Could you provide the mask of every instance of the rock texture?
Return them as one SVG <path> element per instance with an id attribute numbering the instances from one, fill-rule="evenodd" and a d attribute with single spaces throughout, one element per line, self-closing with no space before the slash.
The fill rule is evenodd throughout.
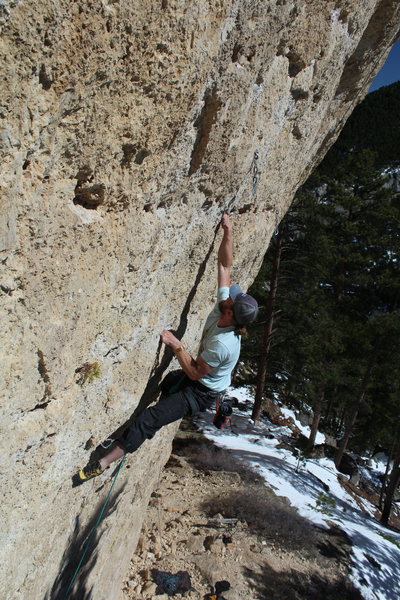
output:
<path id="1" fill-rule="evenodd" d="M 192 0 L 124 0 L 39 0 L 1 0 L 0 7 L 2 70 L 0 82 L 1 158 L 0 282 L 2 335 L 1 352 L 2 437 L 1 472 L 3 476 L 1 562 L 1 588 L 5 599 L 56 598 L 66 584 L 70 562 L 90 528 L 109 487 L 109 477 L 72 490 L 70 478 L 78 465 L 86 463 L 90 449 L 128 419 L 135 407 L 153 399 L 155 386 L 171 360 L 159 350 L 158 333 L 169 326 L 185 337 L 185 345 L 195 353 L 202 322 L 211 305 L 215 284 L 215 229 L 223 210 L 233 211 L 235 227 L 235 277 L 246 287 L 255 276 L 271 236 L 298 187 L 333 142 L 354 105 L 361 99 L 399 31 L 400 7 L 397 0 Z M 77 598 L 115 599 L 137 541 L 143 510 L 169 452 L 173 426 L 158 435 L 127 462 L 112 496 L 112 507 L 99 529 L 89 560 L 76 582 Z M 98 363 L 100 376 L 84 381 L 77 371 L 87 364 Z"/>

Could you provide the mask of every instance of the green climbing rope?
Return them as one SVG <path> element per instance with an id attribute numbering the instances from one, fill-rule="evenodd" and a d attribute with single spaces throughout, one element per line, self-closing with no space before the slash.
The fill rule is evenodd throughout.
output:
<path id="1" fill-rule="evenodd" d="M 64 599 L 65 600 L 67 599 L 71 591 L 74 582 L 82 565 L 84 559 L 91 544 L 93 535 L 96 529 L 100 522 L 106 507 L 109 501 L 110 497 L 112 491 L 126 456 L 123 457 L 118 466 L 113 482 L 105 500 L 96 522 L 91 531 L 87 539 L 82 555 L 73 575 L 71 579 L 65 594 Z"/>

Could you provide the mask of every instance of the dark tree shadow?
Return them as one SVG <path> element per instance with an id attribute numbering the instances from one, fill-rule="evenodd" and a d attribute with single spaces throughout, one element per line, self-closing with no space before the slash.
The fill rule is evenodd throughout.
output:
<path id="1" fill-rule="evenodd" d="M 278 545 L 286 551 L 299 551 L 308 556 L 314 556 L 316 552 L 317 536 L 315 528 L 292 507 L 280 498 L 275 496 L 264 485 L 249 485 L 243 488 L 230 490 L 223 495 L 218 494 L 205 498 L 200 507 L 210 516 L 216 513 L 220 513 L 227 518 L 236 518 L 247 523 L 248 530 L 256 535 L 272 541 L 274 545 Z"/>
<path id="2" fill-rule="evenodd" d="M 255 593 L 253 597 L 271 600 L 319 600 L 364 600 L 359 591 L 347 580 L 345 576 L 338 574 L 336 581 L 331 581 L 327 578 L 317 573 L 304 573 L 292 569 L 282 572 L 276 571 L 266 562 L 263 566 L 261 572 L 245 567 L 243 569 L 244 575 L 249 583 L 253 586 Z"/>
<path id="3" fill-rule="evenodd" d="M 172 453 L 184 456 L 196 470 L 205 471 L 203 470 L 232 472 L 238 474 L 243 482 L 247 484 L 264 483 L 259 474 L 248 464 L 236 458 L 229 450 L 217 446 L 209 439 L 205 438 L 204 434 L 198 431 L 195 426 L 191 417 L 187 417 L 182 420 L 178 435 L 176 435 L 172 443 Z M 183 431 L 190 431 L 190 437 L 181 437 Z M 193 437 L 192 431 L 197 435 Z"/>
<path id="4" fill-rule="evenodd" d="M 98 555 L 97 548 L 102 535 L 98 528 L 95 527 L 104 503 L 104 499 L 99 502 L 92 516 L 84 528 L 81 528 L 80 518 L 79 513 L 76 518 L 74 530 L 63 555 L 60 565 L 59 573 L 52 586 L 50 591 L 44 596 L 44 600 L 92 600 L 92 588 L 88 588 L 87 582 L 88 576 L 96 564 Z M 118 505 L 117 500 L 124 490 L 125 483 L 119 490 L 112 495 L 109 501 L 101 520 L 98 526 L 115 511 Z M 83 555 L 84 558 L 74 581 L 72 585 L 71 583 Z"/>
<path id="5" fill-rule="evenodd" d="M 322 556 L 336 559 L 342 562 L 350 562 L 352 550 L 352 542 L 348 534 L 335 524 L 331 524 L 329 529 L 320 529 L 323 533 L 323 538 L 317 547 Z"/>

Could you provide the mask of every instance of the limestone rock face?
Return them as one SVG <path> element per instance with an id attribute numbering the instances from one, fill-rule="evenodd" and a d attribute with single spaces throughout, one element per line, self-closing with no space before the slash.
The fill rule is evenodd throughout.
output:
<path id="1" fill-rule="evenodd" d="M 1 0 L 0 7 L 2 70 L 0 82 L 1 158 L 0 281 L 2 337 L 1 344 L 2 449 L 1 580 L 2 596 L 11 600 L 61 597 L 111 483 L 109 475 L 72 489 L 70 476 L 88 460 L 90 450 L 128 419 L 136 407 L 154 399 L 157 383 L 171 362 L 159 345 L 159 332 L 166 327 L 176 328 L 194 355 L 203 321 L 215 297 L 217 225 L 223 210 L 233 213 L 235 240 L 235 278 L 246 287 L 255 277 L 271 236 L 290 203 L 294 193 L 333 142 L 355 104 L 361 100 L 396 37 L 400 23 L 400 4 L 395 0 L 117 0 Z M 115 599 L 137 541 L 144 508 L 168 454 L 175 425 L 167 427 L 127 460 L 112 493 L 110 506 L 94 536 L 91 550 L 74 585 L 75 598 Z M 77 371 L 87 364 L 99 366 L 98 376 L 85 378 Z"/>

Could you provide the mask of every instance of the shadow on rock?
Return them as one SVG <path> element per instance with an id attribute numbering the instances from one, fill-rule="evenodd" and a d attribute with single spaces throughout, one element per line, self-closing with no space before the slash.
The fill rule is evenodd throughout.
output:
<path id="1" fill-rule="evenodd" d="M 96 525 L 104 505 L 104 498 L 97 506 L 92 516 L 85 527 L 81 528 L 80 516 L 76 516 L 75 527 L 62 558 L 59 573 L 50 591 L 44 596 L 44 600 L 92 600 L 92 588 L 88 588 L 87 578 L 97 562 L 97 548 L 102 535 Z M 112 495 L 102 517 L 102 521 L 113 513 L 117 507 L 117 499 L 123 492 L 125 486 L 123 485 L 120 490 Z"/>

